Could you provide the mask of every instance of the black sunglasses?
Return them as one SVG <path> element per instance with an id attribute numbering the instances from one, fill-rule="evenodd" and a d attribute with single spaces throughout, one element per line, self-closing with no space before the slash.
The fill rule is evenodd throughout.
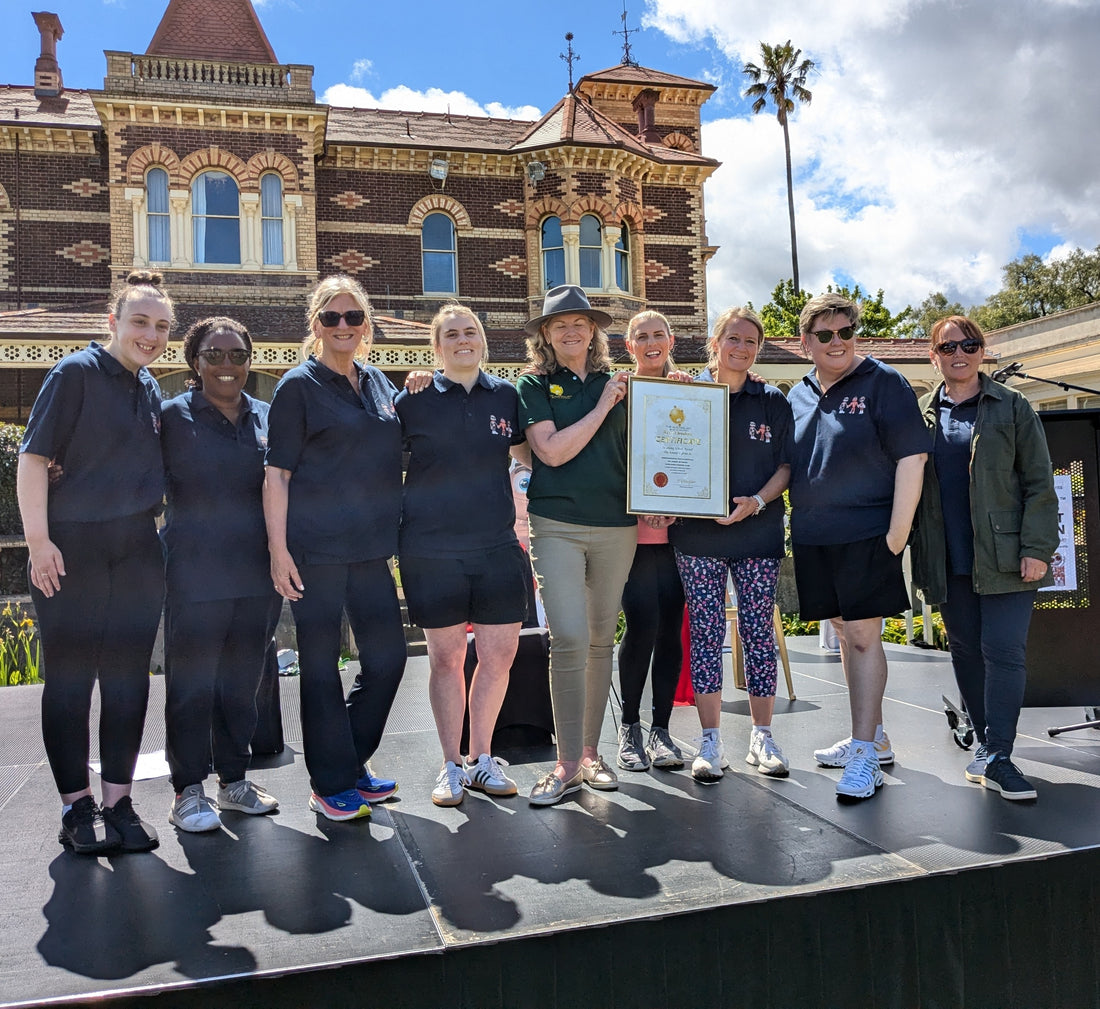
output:
<path id="1" fill-rule="evenodd" d="M 834 335 L 839 336 L 841 340 L 846 341 L 851 340 L 854 336 L 856 331 L 855 327 L 850 325 L 837 330 L 829 330 L 825 329 L 813 331 L 812 335 L 817 338 L 818 342 L 825 345 L 831 342 Z"/>
<path id="2" fill-rule="evenodd" d="M 318 319 L 322 326 L 328 328 L 334 328 L 338 326 L 341 319 L 344 319 L 349 327 L 359 327 L 365 322 L 366 312 L 358 308 L 341 313 L 329 310 L 318 313 Z"/>
<path id="3" fill-rule="evenodd" d="M 969 338 L 961 341 L 946 341 L 937 345 L 936 352 L 944 356 L 952 356 L 956 353 L 957 349 L 961 349 L 966 355 L 972 355 L 978 352 L 982 347 L 982 343 L 978 340 L 973 338 Z"/>
<path id="4" fill-rule="evenodd" d="M 232 364 L 239 366 L 250 360 L 251 354 L 250 350 L 240 348 L 230 349 L 209 348 L 198 352 L 198 356 L 202 358 L 210 365 L 221 365 L 225 360 L 227 356 Z"/>

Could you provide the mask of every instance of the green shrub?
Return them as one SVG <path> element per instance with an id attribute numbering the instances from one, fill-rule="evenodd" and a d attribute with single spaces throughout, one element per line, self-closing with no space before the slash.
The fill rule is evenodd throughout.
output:
<path id="1" fill-rule="evenodd" d="M 8 604 L 0 613 L 0 686 L 10 686 L 32 683 L 41 683 L 40 673 L 41 665 L 41 647 L 34 621 L 17 605 Z"/>

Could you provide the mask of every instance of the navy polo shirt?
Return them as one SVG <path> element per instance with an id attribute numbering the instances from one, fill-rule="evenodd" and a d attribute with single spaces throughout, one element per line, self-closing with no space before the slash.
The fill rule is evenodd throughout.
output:
<path id="1" fill-rule="evenodd" d="M 611 410 L 589 442 L 574 458 L 559 466 L 548 466 L 533 451 L 533 469 L 528 491 L 528 513 L 567 523 L 606 527 L 635 526 L 638 519 L 626 513 L 626 404 L 620 400 Z M 520 405 L 520 422 L 525 429 L 541 421 L 552 420 L 558 430 L 569 427 L 591 412 L 611 376 L 604 372 L 590 372 L 583 381 L 567 367 L 550 374 L 523 373 L 517 383 Z"/>
<path id="2" fill-rule="evenodd" d="M 273 593 L 262 500 L 269 405 L 244 394 L 238 423 L 233 424 L 196 389 L 163 403 L 161 444 L 167 480 L 166 523 L 161 533 L 165 548 L 167 588 L 171 600 L 210 601 L 269 595 Z"/>
<path id="3" fill-rule="evenodd" d="M 141 513 L 159 506 L 164 494 L 164 477 L 160 446 L 160 389 L 155 379 L 142 367 L 135 376 L 97 342 L 63 359 L 47 374 L 29 418 L 20 451 L 42 456 L 62 466 L 62 477 L 48 488 L 48 522 L 80 522 L 103 521 Z"/>
<path id="4" fill-rule="evenodd" d="M 747 378 L 743 389 L 730 395 L 729 414 L 729 456 L 730 508 L 734 497 L 750 497 L 759 492 L 781 465 L 790 463 L 793 449 L 793 425 L 790 405 L 778 388 Z M 682 554 L 731 558 L 764 557 L 776 558 L 784 556 L 784 506 L 781 498 L 768 504 L 763 513 L 724 527 L 711 519 L 682 519 L 669 528 L 669 540 Z"/>
<path id="5" fill-rule="evenodd" d="M 871 358 L 866 358 L 849 374 L 822 393 L 812 371 L 789 391 L 795 429 L 790 489 L 792 541 L 809 545 L 832 545 L 854 542 L 885 534 L 889 529 L 893 502 L 896 465 L 900 458 L 931 451 L 931 439 L 912 389 L 900 372 Z"/>
<path id="6" fill-rule="evenodd" d="M 470 391 L 436 371 L 431 386 L 414 396 L 403 390 L 394 401 L 411 457 L 405 479 L 399 549 L 401 556 L 430 557 L 461 557 L 516 543 L 514 501 L 509 474 L 509 448 L 526 440 L 519 423 L 517 391 L 510 383 L 480 372 Z"/>
<path id="7" fill-rule="evenodd" d="M 356 362 L 357 387 L 313 357 L 285 374 L 274 391 L 269 414 L 269 441 L 265 463 L 291 472 L 286 543 L 297 564 L 354 563 L 395 555 L 401 504 L 401 426 L 392 402 L 397 390 L 379 369 Z"/>
<path id="8" fill-rule="evenodd" d="M 933 454 L 933 462 L 940 491 L 949 572 L 954 575 L 972 575 L 974 562 L 974 536 L 970 506 L 970 467 L 972 438 L 977 419 L 980 394 L 957 404 L 946 398 L 942 388 L 937 407 L 937 424 Z"/>

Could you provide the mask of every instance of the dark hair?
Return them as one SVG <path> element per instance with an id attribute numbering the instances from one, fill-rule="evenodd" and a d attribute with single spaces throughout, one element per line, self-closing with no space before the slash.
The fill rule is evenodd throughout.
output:
<path id="1" fill-rule="evenodd" d="M 933 349 L 937 346 L 944 329 L 949 325 L 953 325 L 961 331 L 964 339 L 977 339 L 983 348 L 986 344 L 984 334 L 978 324 L 969 318 L 961 315 L 954 315 L 939 319 L 933 325 L 930 332 L 930 341 Z"/>
<path id="2" fill-rule="evenodd" d="M 163 300 L 167 305 L 171 316 L 174 322 L 174 311 L 171 300 L 162 287 L 164 279 L 160 272 L 148 270 L 133 270 L 128 274 L 123 283 L 116 291 L 110 310 L 116 319 L 120 317 L 125 306 L 130 299 L 145 296 L 152 296 Z"/>
<path id="3" fill-rule="evenodd" d="M 252 352 L 252 342 L 246 327 L 241 323 L 229 317 L 220 316 L 205 318 L 194 323 L 189 329 L 184 337 L 183 348 L 184 359 L 193 372 L 187 383 L 189 388 L 201 389 L 202 385 L 195 362 L 205 338 L 213 333 L 224 330 L 239 336 L 250 353 Z"/>

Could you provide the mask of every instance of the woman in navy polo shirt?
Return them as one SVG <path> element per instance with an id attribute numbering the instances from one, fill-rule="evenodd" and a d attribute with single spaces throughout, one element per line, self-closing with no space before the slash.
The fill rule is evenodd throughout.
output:
<path id="1" fill-rule="evenodd" d="M 63 808 L 59 841 L 76 852 L 145 851 L 158 845 L 157 832 L 137 816 L 130 797 L 148 699 L 150 658 L 160 617 L 164 591 L 163 561 L 155 527 L 155 512 L 161 503 L 164 483 L 160 447 L 160 389 L 147 369 L 165 350 L 173 320 L 172 303 L 161 288 L 161 274 L 134 271 L 115 300 L 107 321 L 112 338 L 106 347 L 96 342 L 60 361 L 47 376 L 28 421 L 18 466 L 18 497 L 29 554 L 31 593 L 40 622 L 46 683 L 42 695 L 42 735 Z M 103 806 L 96 804 L 88 781 L 89 720 L 92 689 L 98 680 L 101 708 L 99 734 Z"/>
<path id="2" fill-rule="evenodd" d="M 533 805 L 552 805 L 583 785 L 609 791 L 618 787 L 617 776 L 598 753 L 598 743 L 611 682 L 613 641 L 623 588 L 632 564 L 637 537 L 635 517 L 626 514 L 626 372 L 612 375 L 606 335 L 601 328 L 612 321 L 606 313 L 592 309 L 581 287 L 563 285 L 546 292 L 542 315 L 527 324 L 530 369 L 519 377 L 520 419 L 532 448 L 534 466 L 528 492 L 532 560 L 539 579 L 551 637 L 551 688 L 558 755 L 556 767 L 536 783 L 529 798 Z"/>
<path id="3" fill-rule="evenodd" d="M 263 496 L 274 589 L 291 602 L 297 630 L 304 751 L 313 790 L 309 807 L 331 820 L 370 816 L 370 802 L 386 799 L 397 790 L 393 781 L 373 777 L 367 762 L 378 746 L 404 670 L 406 647 L 398 600 L 388 561 L 396 553 L 401 504 L 401 426 L 392 402 L 397 391 L 381 372 L 365 363 L 372 327 L 369 301 L 363 288 L 349 276 L 335 275 L 323 279 L 312 292 L 307 315 L 310 333 L 303 345 L 309 359 L 286 374 L 276 388 L 269 413 L 269 440 Z M 360 671 L 345 700 L 339 671 L 341 617 L 345 611 L 359 649 Z"/>
<path id="4" fill-rule="evenodd" d="M 467 307 L 454 304 L 442 307 L 431 323 L 431 345 L 442 366 L 424 393 L 399 393 L 396 403 L 410 457 L 405 483 L 399 551 L 402 581 L 411 621 L 424 629 L 430 663 L 429 695 L 445 760 L 431 796 L 435 805 L 452 806 L 462 802 L 466 786 L 497 796 L 513 796 L 518 789 L 491 753 L 491 740 L 517 648 L 520 627 L 526 615 L 530 583 L 529 565 L 515 535 L 515 510 L 508 472 L 511 448 L 526 441 L 519 424 L 516 388 L 480 370 L 488 349 L 480 319 Z M 470 762 L 464 766 L 459 743 L 468 700 L 464 674 L 468 623 L 473 623 L 478 661 L 469 690 Z"/>
<path id="5" fill-rule="evenodd" d="M 262 502 L 268 405 L 244 393 L 253 346 L 244 325 L 223 316 L 198 321 L 185 335 L 183 353 L 195 376 L 189 391 L 165 403 L 162 410 L 162 446 L 167 482 L 167 513 L 163 536 L 166 560 L 167 599 L 165 624 L 167 757 L 176 794 L 168 819 L 183 831 L 218 830 L 222 821 L 202 787 L 212 759 L 218 778 L 217 804 L 220 809 L 261 815 L 277 809 L 277 800 L 245 777 L 257 719 L 256 698 L 267 648 L 282 600 L 272 589 Z"/>
<path id="6" fill-rule="evenodd" d="M 790 407 L 781 392 L 750 372 L 764 337 L 762 323 L 753 311 L 735 306 L 718 316 L 709 343 L 709 368 L 716 381 L 729 387 L 729 443 L 730 513 L 723 519 L 683 519 L 669 530 L 687 601 L 690 629 L 690 667 L 703 740 L 691 767 L 694 779 L 708 784 L 719 780 L 728 764 L 720 736 L 722 670 L 727 576 L 732 576 L 737 598 L 738 631 L 745 652 L 745 672 L 752 722 L 746 761 L 764 775 L 786 776 L 790 765 L 770 733 L 777 678 L 773 615 L 780 563 L 785 552 L 782 495 L 789 481 L 793 426 Z"/>

